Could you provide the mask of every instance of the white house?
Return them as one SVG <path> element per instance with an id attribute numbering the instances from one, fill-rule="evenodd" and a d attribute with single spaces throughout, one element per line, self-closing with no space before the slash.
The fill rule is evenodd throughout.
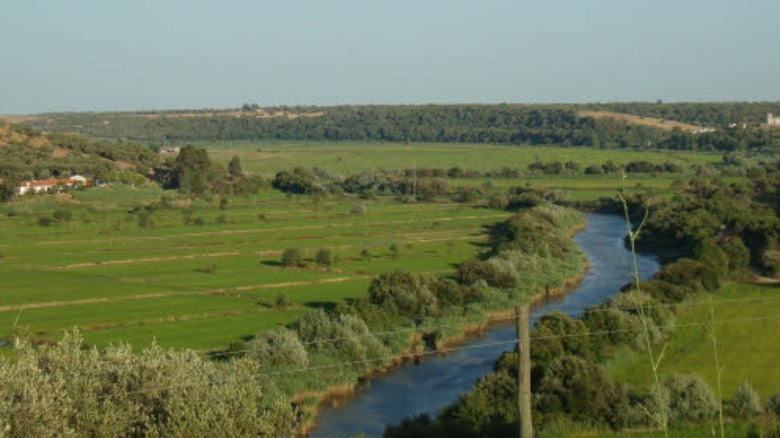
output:
<path id="1" fill-rule="evenodd" d="M 75 175 L 66 179 L 52 179 L 28 181 L 22 182 L 20 186 L 16 188 L 19 195 L 23 195 L 30 192 L 35 193 L 48 192 L 59 187 L 70 187 L 89 186 L 90 184 L 90 180 L 80 175 Z"/>

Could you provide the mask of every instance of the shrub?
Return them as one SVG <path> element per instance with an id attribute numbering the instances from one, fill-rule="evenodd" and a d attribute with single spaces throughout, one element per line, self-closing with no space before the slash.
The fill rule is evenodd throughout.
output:
<path id="1" fill-rule="evenodd" d="M 469 260 L 460 264 L 456 273 L 456 278 L 459 283 L 465 285 L 471 285 L 480 280 L 484 280 L 488 285 L 493 287 L 508 288 L 515 286 L 515 278 L 507 273 L 500 270 L 492 264 L 478 260 Z"/>
<path id="2" fill-rule="evenodd" d="M 40 437 L 67 436 L 213 436 L 216 424 L 222 436 L 288 437 L 295 421 L 295 411 L 280 399 L 265 398 L 257 375 L 257 364 L 244 359 L 221 363 L 205 359 L 193 351 L 165 350 L 154 344 L 136 355 L 128 345 L 109 346 L 104 349 L 83 349 L 83 339 L 76 332 L 66 334 L 58 344 L 36 347 L 23 343 L 17 346 L 13 360 L 0 360 L 0 374 L 5 382 L 0 387 L 0 404 L 4 407 L 3 434 Z"/>
<path id="3" fill-rule="evenodd" d="M 44 227 L 48 227 L 55 223 L 53 218 L 44 216 L 45 217 L 40 217 L 37 222 L 39 226 Z"/>
<path id="4" fill-rule="evenodd" d="M 531 344 L 531 350 L 533 362 L 540 365 L 547 364 L 564 355 L 574 355 L 587 358 L 591 354 L 590 343 L 587 326 L 580 320 L 573 320 L 567 315 L 560 312 L 552 312 L 545 315 L 536 322 L 536 327 L 532 334 L 533 340 Z"/>
<path id="5" fill-rule="evenodd" d="M 53 213 L 53 217 L 56 221 L 61 222 L 67 222 L 71 220 L 72 218 L 72 214 L 69 210 L 58 209 Z"/>
<path id="6" fill-rule="evenodd" d="M 728 402 L 726 406 L 729 414 L 738 419 L 748 419 L 762 412 L 762 408 L 760 399 L 754 388 L 747 382 L 743 382 L 738 388 L 732 398 Z"/>
<path id="7" fill-rule="evenodd" d="M 367 210 L 366 206 L 362 204 L 360 204 L 352 207 L 350 211 L 350 214 L 354 216 L 362 216 L 366 214 Z"/>
<path id="8" fill-rule="evenodd" d="M 606 374 L 597 366 L 585 360 L 575 356 L 564 356 L 551 363 L 549 368 L 539 385 L 537 393 L 537 408 L 542 414 L 563 413 L 578 421 L 595 421 L 604 423 L 613 428 L 618 428 L 625 424 L 628 412 L 628 397 L 623 387 L 610 381 Z"/>
<path id="9" fill-rule="evenodd" d="M 304 265 L 301 250 L 297 248 L 288 248 L 283 252 L 281 262 L 282 266 L 287 267 L 299 267 Z"/>
<path id="10" fill-rule="evenodd" d="M 368 292 L 370 302 L 391 312 L 396 309 L 399 314 L 417 317 L 427 315 L 434 315 L 438 313 L 439 307 L 436 297 L 429 287 L 428 277 L 397 270 L 389 273 L 384 273 L 373 279 Z"/>
<path id="11" fill-rule="evenodd" d="M 670 422 L 700 421 L 712 418 L 716 412 L 718 405 L 717 400 L 711 388 L 699 377 L 695 375 L 685 375 L 673 374 L 667 378 L 664 383 L 664 387 L 668 393 L 668 407 L 667 411 Z"/>
<path id="12" fill-rule="evenodd" d="M 284 309 L 290 307 L 292 304 L 291 300 L 288 298 L 286 294 L 281 293 L 276 296 L 276 297 L 274 301 L 274 307 L 277 309 Z"/>
<path id="13" fill-rule="evenodd" d="M 334 261 L 334 255 L 332 250 L 324 248 L 318 250 L 315 255 L 315 263 L 322 266 L 329 267 L 333 265 Z"/>
<path id="14" fill-rule="evenodd" d="M 767 403 L 767 407 L 770 413 L 776 416 L 780 417 L 780 392 L 774 392 L 768 399 Z"/>
<path id="15" fill-rule="evenodd" d="M 281 327 L 274 330 L 270 330 L 264 331 L 257 335 L 253 340 L 249 342 L 247 350 L 247 356 L 255 360 L 262 366 L 278 366 L 285 365 L 306 366 L 308 363 L 308 356 L 304 345 L 293 330 Z"/>
<path id="16" fill-rule="evenodd" d="M 144 214 L 139 215 L 138 222 L 138 226 L 143 229 L 150 229 L 154 227 L 154 221 L 153 221 L 148 213 L 144 213 Z"/>

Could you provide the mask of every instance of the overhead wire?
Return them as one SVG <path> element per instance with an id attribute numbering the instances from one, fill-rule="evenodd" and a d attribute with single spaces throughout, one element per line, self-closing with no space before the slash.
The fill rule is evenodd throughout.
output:
<path id="1" fill-rule="evenodd" d="M 241 378 L 227 378 L 214 381 L 161 386 L 137 391 L 129 391 L 122 395 L 134 395 L 168 390 L 211 385 L 241 381 L 245 379 L 312 371 L 342 368 L 349 366 L 403 359 L 414 359 L 420 357 L 443 354 L 436 350 L 426 350 L 421 352 L 403 353 L 373 358 L 302 367 L 296 367 L 265 372 L 252 373 Z M 674 328 L 689 328 L 763 321 L 780 320 L 780 315 L 772 315 L 774 316 L 725 319 L 725 320 L 679 324 Z M 533 341 L 559 339 L 577 337 L 586 337 L 620 333 L 638 333 L 644 330 L 640 328 L 636 329 L 623 329 L 555 335 L 535 336 L 529 338 Z M 450 348 L 445 351 L 449 354 L 454 352 L 487 348 L 505 345 L 517 345 L 517 339 L 495 341 Z M 104 394 L 88 398 L 65 400 L 61 400 L 56 404 L 87 402 L 93 400 L 100 400 L 107 399 L 117 396 L 114 394 Z M 21 404 L 0 410 L 0 412 L 10 412 L 24 408 Z"/>

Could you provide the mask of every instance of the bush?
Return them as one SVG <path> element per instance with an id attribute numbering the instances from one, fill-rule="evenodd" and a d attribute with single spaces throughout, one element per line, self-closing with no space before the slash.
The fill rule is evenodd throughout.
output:
<path id="1" fill-rule="evenodd" d="M 726 405 L 728 413 L 735 418 L 740 419 L 748 419 L 762 412 L 762 407 L 760 399 L 754 388 L 747 382 L 743 382 L 738 388 L 733 396 Z"/>
<path id="2" fill-rule="evenodd" d="M 540 383 L 537 393 L 537 408 L 543 415 L 547 414 L 562 413 L 577 421 L 594 421 L 606 424 L 613 428 L 619 428 L 625 424 L 628 413 L 628 397 L 623 387 L 610 381 L 606 374 L 597 366 L 585 360 L 575 356 L 564 356 L 551 363 L 544 377 Z"/>
<path id="3" fill-rule="evenodd" d="M 58 209 L 53 213 L 53 217 L 56 221 L 61 222 L 67 222 L 71 220 L 72 218 L 72 214 L 69 210 Z"/>
<path id="4" fill-rule="evenodd" d="M 457 281 L 461 284 L 468 286 L 472 285 L 478 281 L 482 280 L 486 282 L 489 286 L 503 288 L 507 288 L 514 287 L 516 283 L 516 279 L 507 273 L 500 270 L 493 264 L 478 260 L 469 260 L 460 264 L 455 275 Z"/>
<path id="5" fill-rule="evenodd" d="M 291 300 L 288 298 L 286 294 L 281 293 L 276 296 L 276 297 L 274 301 L 274 307 L 277 309 L 284 309 L 290 307 L 292 304 Z"/>
<path id="6" fill-rule="evenodd" d="M 44 216 L 45 217 L 40 217 L 37 222 L 39 226 L 44 227 L 48 227 L 55 223 L 53 218 Z"/>
<path id="7" fill-rule="evenodd" d="M 718 406 L 717 400 L 711 388 L 699 377 L 695 375 L 683 375 L 673 374 L 664 381 L 664 387 L 668 394 L 668 404 L 667 409 L 668 417 L 671 422 L 701 421 L 712 418 L 716 413 Z"/>
<path id="8" fill-rule="evenodd" d="M 556 359 L 565 355 L 572 355 L 587 358 L 591 355 L 590 341 L 587 327 L 582 320 L 573 320 L 567 315 L 560 312 L 552 312 L 545 315 L 537 321 L 532 335 L 531 350 L 533 362 L 540 365 L 548 364 Z"/>
<path id="9" fill-rule="evenodd" d="M 308 356 L 304 345 L 293 330 L 281 327 L 274 330 L 270 330 L 264 331 L 257 335 L 253 340 L 249 342 L 247 350 L 247 357 L 254 359 L 262 366 L 280 366 L 284 365 L 305 366 L 308 364 Z"/>
<path id="10" fill-rule="evenodd" d="M 415 317 L 438 314 L 439 306 L 436 297 L 429 287 L 430 280 L 426 276 L 400 271 L 394 271 L 380 275 L 373 279 L 368 292 L 370 302 L 390 312 L 396 311 L 400 314 Z"/>
<path id="11" fill-rule="evenodd" d="M 300 249 L 296 248 L 289 248 L 283 251 L 281 262 L 281 265 L 285 267 L 299 267 L 304 266 L 302 254 Z"/>
<path id="12" fill-rule="evenodd" d="M 775 392 L 768 398 L 767 405 L 768 411 L 775 416 L 780 417 L 780 392 Z"/>
<path id="13" fill-rule="evenodd" d="M 367 210 L 366 206 L 362 204 L 358 204 L 360 205 L 353 206 L 350 211 L 350 214 L 354 216 L 362 216 L 366 214 Z"/>
<path id="14" fill-rule="evenodd" d="M 44 437 L 61 436 L 213 436 L 217 425 L 222 436 L 289 437 L 295 420 L 295 413 L 288 403 L 264 395 L 257 375 L 257 365 L 250 360 L 242 359 L 221 363 L 205 359 L 192 350 L 181 351 L 165 350 L 154 344 L 136 355 L 128 345 L 111 345 L 103 349 L 85 349 L 80 334 L 68 332 L 58 344 L 34 347 L 22 342 L 14 353 L 14 360 L 0 360 L 0 375 L 5 383 L 0 386 L 0 403 L 3 407 L 3 435 Z"/>
<path id="15" fill-rule="evenodd" d="M 315 255 L 314 259 L 317 264 L 322 266 L 329 267 L 333 265 L 334 261 L 334 255 L 332 250 L 324 248 L 318 250 Z"/>

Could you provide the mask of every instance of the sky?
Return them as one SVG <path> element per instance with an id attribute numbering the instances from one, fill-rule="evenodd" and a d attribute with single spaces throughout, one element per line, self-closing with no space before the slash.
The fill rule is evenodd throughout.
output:
<path id="1" fill-rule="evenodd" d="M 230 108 L 253 102 L 261 106 L 298 105 L 457 103 L 529 103 L 650 101 L 780 101 L 780 0 L 661 0 L 651 1 L 615 0 L 231 0 L 6 0 L 0 7 L 0 114 L 23 114 L 60 111 L 98 111 L 164 109 Z"/>

